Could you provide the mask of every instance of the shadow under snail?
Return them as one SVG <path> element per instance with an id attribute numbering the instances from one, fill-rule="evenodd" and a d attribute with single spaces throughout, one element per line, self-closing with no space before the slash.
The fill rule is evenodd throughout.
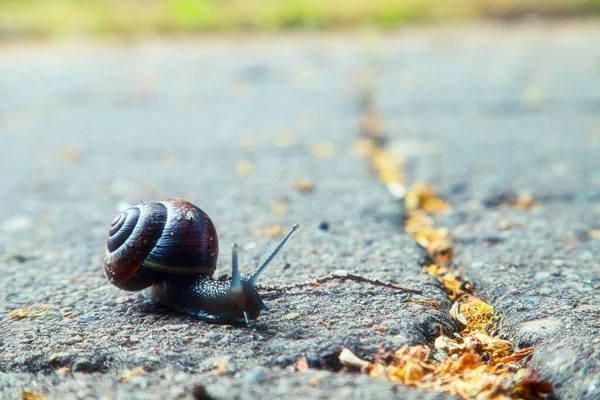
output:
<path id="1" fill-rule="evenodd" d="M 298 228 L 297 224 L 291 229 L 263 262 L 249 275 L 243 276 L 239 270 L 237 244 L 232 244 L 232 275 L 230 280 L 216 280 L 212 276 L 216 268 L 219 249 L 216 229 L 207 214 L 190 202 L 180 199 L 171 199 L 166 201 L 141 203 L 119 213 L 112 221 L 109 233 L 104 264 L 105 275 L 111 283 L 121 289 L 131 291 L 143 290 L 142 294 L 151 300 L 210 323 L 222 324 L 242 320 L 248 325 L 259 316 L 261 311 L 268 310 L 254 286 L 260 275 Z"/>

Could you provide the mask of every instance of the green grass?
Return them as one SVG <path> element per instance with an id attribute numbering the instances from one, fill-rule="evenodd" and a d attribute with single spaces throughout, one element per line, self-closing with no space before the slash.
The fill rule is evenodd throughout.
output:
<path id="1" fill-rule="evenodd" d="M 151 34 L 182 34 L 212 32 L 234 32 L 245 31 L 274 32 L 293 29 L 312 29 L 316 30 L 353 28 L 366 26 L 386 28 L 415 22 L 430 23 L 503 17 L 515 17 L 534 14 L 545 16 L 600 15 L 600 0 L 0 0 L 0 38 L 21 37 L 41 38 L 74 35 L 104 35 L 133 36 Z"/>

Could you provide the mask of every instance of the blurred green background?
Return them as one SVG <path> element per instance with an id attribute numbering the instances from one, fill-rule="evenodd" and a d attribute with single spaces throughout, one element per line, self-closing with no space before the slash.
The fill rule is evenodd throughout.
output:
<path id="1" fill-rule="evenodd" d="M 600 15 L 600 0 L 352 0 L 0 0 L 0 38 L 49 38 L 76 35 L 124 36 L 252 31 L 261 32 L 275 32 L 294 29 L 318 30 L 329 29 L 343 29 L 363 27 L 388 28 L 410 23 L 437 23 L 451 21 L 469 21 L 483 19 L 512 19 L 524 17 L 576 17 Z"/>

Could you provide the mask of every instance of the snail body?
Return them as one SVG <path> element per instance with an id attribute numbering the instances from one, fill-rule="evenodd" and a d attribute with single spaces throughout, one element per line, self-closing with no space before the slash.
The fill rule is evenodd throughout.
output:
<path id="1" fill-rule="evenodd" d="M 249 275 L 243 277 L 239 270 L 237 244 L 232 244 L 232 272 L 230 280 L 217 280 L 212 277 L 216 269 L 219 248 L 216 229 L 207 214 L 190 202 L 180 199 L 172 199 L 167 201 L 142 203 L 129 208 L 118 214 L 111 223 L 104 262 L 104 274 L 112 284 L 124 290 L 133 291 L 143 290 L 143 294 L 151 300 L 210 323 L 222 324 L 244 319 L 247 324 L 258 317 L 261 311 L 268 309 L 255 288 L 256 280 L 299 226 L 295 225 L 286 235 L 266 259 Z"/>

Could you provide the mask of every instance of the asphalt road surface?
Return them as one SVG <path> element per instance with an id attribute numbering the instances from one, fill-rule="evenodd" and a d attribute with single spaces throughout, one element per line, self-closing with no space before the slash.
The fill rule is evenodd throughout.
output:
<path id="1" fill-rule="evenodd" d="M 442 328 L 448 335 L 457 329 L 448 313 L 451 303 L 439 283 L 421 270 L 426 254 L 402 229 L 402 209 L 368 168 L 368 162 L 356 151 L 363 84 L 368 81 L 392 150 L 407 159 L 405 172 L 410 182 L 428 181 L 453 205 L 452 210 L 437 217 L 437 224 L 449 227 L 455 238 L 455 263 L 504 318 L 500 334 L 520 347 L 536 347 L 530 365 L 553 384 L 558 398 L 600 398 L 600 237 L 600 168 L 600 29 L 594 25 L 563 25 L 485 26 L 404 32 L 399 34 L 142 42 L 144 43 L 3 46 L 0 56 L 0 399 L 21 398 L 23 391 L 35 391 L 51 398 L 143 399 L 200 397 L 202 386 L 214 398 L 445 398 L 449 396 L 420 390 L 350 372 L 336 372 L 340 348 L 347 347 L 368 360 L 379 347 L 432 342 Z M 119 210 L 142 199 L 157 200 L 175 197 L 187 198 L 208 213 L 217 227 L 222 252 L 217 273 L 230 273 L 229 242 L 240 243 L 242 269 L 250 272 L 279 239 L 263 233 L 276 225 L 286 229 L 298 221 L 303 227 L 260 279 L 263 284 L 290 284 L 342 269 L 423 290 L 419 297 L 439 301 L 443 309 L 404 300 L 408 293 L 347 281 L 265 298 L 271 307 L 252 327 L 210 325 L 144 302 L 138 295 L 111 287 L 100 268 L 110 221 Z M 502 198 L 528 190 L 540 205 L 528 210 L 501 207 Z M 9 312 L 45 303 L 54 307 L 44 316 L 12 319 Z M 303 178 L 314 182 L 313 192 L 299 192 L 293 185 Z M 299 357 L 306 357 L 311 369 L 300 372 L 293 369 Z M 126 374 L 140 366 L 147 374 L 129 378 Z"/>

